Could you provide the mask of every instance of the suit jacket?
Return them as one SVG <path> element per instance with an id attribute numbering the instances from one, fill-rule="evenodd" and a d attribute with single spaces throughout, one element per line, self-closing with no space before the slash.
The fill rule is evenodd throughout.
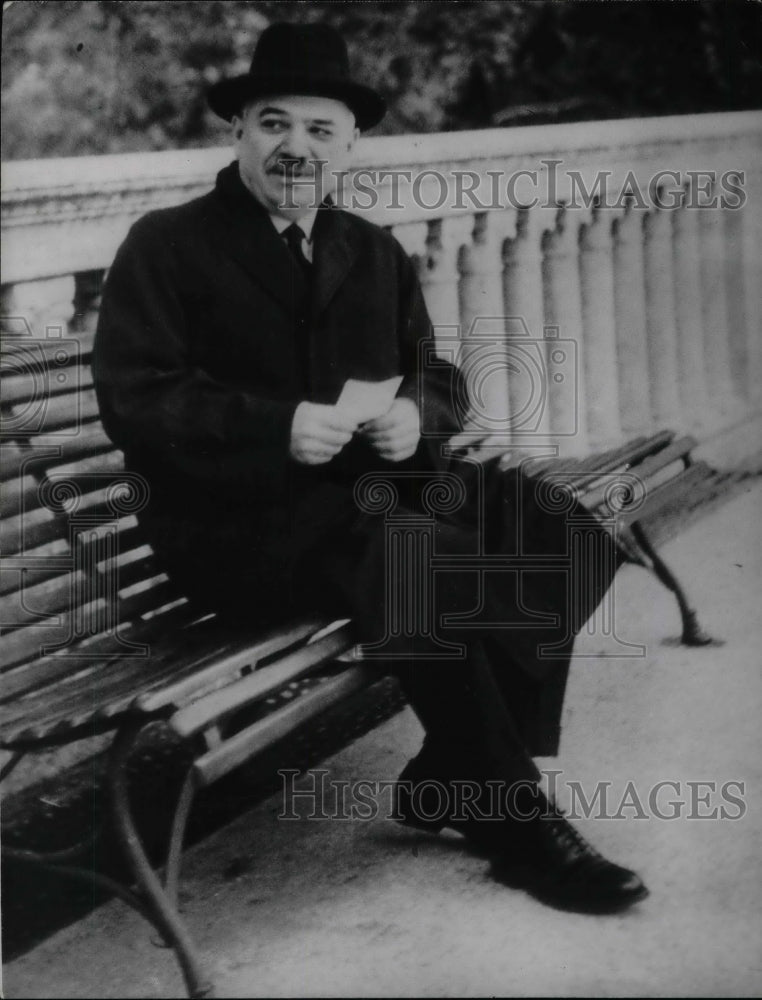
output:
<path id="1" fill-rule="evenodd" d="M 146 476 L 151 500 L 143 518 L 160 556 L 202 600 L 245 587 L 254 606 L 271 596 L 261 615 L 271 614 L 278 582 L 290 587 L 288 571 L 343 513 L 356 510 L 350 489 L 358 474 L 369 469 L 438 469 L 441 438 L 424 437 L 414 458 L 405 463 L 387 464 L 359 436 L 327 466 L 300 466 L 289 457 L 290 428 L 299 401 L 334 403 L 348 377 L 375 381 L 403 374 L 401 394 L 425 403 L 427 429 L 447 438 L 461 426 L 452 401 L 463 397 L 456 369 L 442 364 L 418 377 L 418 343 L 431 335 L 430 323 L 412 264 L 393 237 L 378 227 L 329 205 L 319 211 L 314 231 L 314 277 L 308 302 L 303 277 L 268 216 L 242 184 L 236 162 L 221 171 L 213 192 L 181 206 L 151 213 L 135 223 L 117 254 L 105 285 L 94 351 L 94 374 L 103 423 L 109 436 L 124 451 L 128 467 Z"/>

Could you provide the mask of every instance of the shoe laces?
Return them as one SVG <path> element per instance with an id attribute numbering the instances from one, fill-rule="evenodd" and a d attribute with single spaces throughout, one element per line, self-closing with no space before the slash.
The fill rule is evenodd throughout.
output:
<path id="1" fill-rule="evenodd" d="M 602 860 L 602 857 L 572 824 L 568 820 L 557 806 L 552 806 L 552 818 L 541 821 L 546 824 L 548 832 L 558 845 L 568 852 L 569 860 L 585 858 L 592 860 Z"/>

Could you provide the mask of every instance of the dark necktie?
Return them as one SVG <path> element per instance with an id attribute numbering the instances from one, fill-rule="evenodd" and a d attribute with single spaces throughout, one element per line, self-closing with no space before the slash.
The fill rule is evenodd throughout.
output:
<path id="1" fill-rule="evenodd" d="M 311 275 L 312 267 L 310 262 L 304 254 L 302 246 L 305 235 L 297 223 L 292 223 L 282 232 L 290 251 L 308 283 Z"/>
<path id="2" fill-rule="evenodd" d="M 306 389 L 309 381 L 308 373 L 309 367 L 309 328 L 308 317 L 311 294 L 311 288 L 312 266 L 303 252 L 302 245 L 304 234 L 301 228 L 296 223 L 292 223 L 282 232 L 295 264 L 304 278 L 304 284 L 303 293 L 295 295 L 294 303 L 296 310 L 294 318 L 295 322 L 294 331 L 298 357 L 303 368 L 305 383 Z"/>

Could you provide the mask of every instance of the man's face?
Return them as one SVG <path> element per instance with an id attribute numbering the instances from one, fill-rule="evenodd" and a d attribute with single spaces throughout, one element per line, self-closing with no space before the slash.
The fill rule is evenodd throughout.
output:
<path id="1" fill-rule="evenodd" d="M 353 146 L 359 134 L 352 113 L 342 102 L 328 98 L 308 96 L 276 96 L 255 100 L 233 118 L 233 132 L 242 180 L 258 201 L 270 211 L 296 220 L 322 201 L 335 187 L 334 173 L 345 169 Z"/>

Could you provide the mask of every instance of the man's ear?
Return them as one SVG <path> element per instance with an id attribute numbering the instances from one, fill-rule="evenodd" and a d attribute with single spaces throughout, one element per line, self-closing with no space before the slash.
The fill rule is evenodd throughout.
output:
<path id="1" fill-rule="evenodd" d="M 359 138 L 361 133 L 359 128 L 355 127 L 353 130 L 352 135 L 348 143 L 347 151 L 350 152 Z"/>
<path id="2" fill-rule="evenodd" d="M 234 142 L 239 142 L 243 135 L 243 119 L 241 115 L 234 115 L 231 121 L 231 123 Z"/>

